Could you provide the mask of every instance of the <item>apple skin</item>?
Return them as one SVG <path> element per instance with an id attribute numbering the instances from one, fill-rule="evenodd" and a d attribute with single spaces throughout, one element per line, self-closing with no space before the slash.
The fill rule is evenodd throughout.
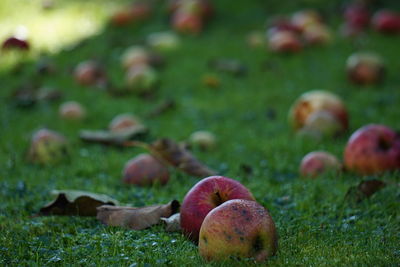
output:
<path id="1" fill-rule="evenodd" d="M 329 171 L 336 171 L 341 170 L 342 166 L 339 160 L 335 156 L 330 153 L 323 151 L 315 151 L 309 153 L 305 155 L 301 162 L 300 167 L 300 172 L 301 176 L 311 178 L 316 178 L 322 174 Z"/>
<path id="2" fill-rule="evenodd" d="M 223 176 L 211 176 L 201 180 L 195 185 L 191 189 L 186 195 L 181 206 L 181 227 L 185 236 L 193 241 L 197 242 L 199 237 L 199 231 L 205 217 L 210 211 L 224 202 L 233 199 L 238 199 L 255 200 L 253 196 L 249 190 L 237 181 Z"/>
<path id="3" fill-rule="evenodd" d="M 394 12 L 389 10 L 382 10 L 375 13 L 372 19 L 372 26 L 376 31 L 387 34 L 396 34 L 400 33 L 400 14 Z"/>
<path id="4" fill-rule="evenodd" d="M 105 80 L 105 74 L 102 68 L 97 62 L 90 60 L 86 61 L 84 61 L 78 64 L 75 69 L 74 71 L 74 75 L 75 79 L 79 84 L 87 86 L 92 85 L 94 85 L 100 82 Z"/>
<path id="5" fill-rule="evenodd" d="M 191 34 L 196 35 L 200 33 L 202 31 L 203 27 L 203 20 L 201 16 L 195 13 L 191 13 L 183 11 L 178 11 L 173 14 L 172 19 L 172 25 L 175 30 L 182 33 L 187 34 Z"/>
<path id="6" fill-rule="evenodd" d="M 304 31 L 306 27 L 307 27 L 314 24 L 320 24 L 322 20 L 321 16 L 314 10 L 303 10 L 301 11 L 296 12 L 292 15 L 291 22 L 295 27 L 296 27 L 302 31 Z"/>
<path id="7" fill-rule="evenodd" d="M 291 31 L 271 29 L 268 33 L 268 44 L 270 49 L 275 52 L 290 53 L 294 53 L 299 52 L 302 48 L 302 44 L 297 34 Z"/>
<path id="8" fill-rule="evenodd" d="M 132 46 L 125 50 L 125 51 L 121 56 L 121 64 L 126 70 L 135 66 L 143 64 L 149 64 L 150 62 L 150 56 L 148 52 L 144 47 L 138 46 Z"/>
<path id="9" fill-rule="evenodd" d="M 127 184 L 131 184 L 141 186 L 148 186 L 158 182 L 162 185 L 168 184 L 169 178 L 169 173 L 168 168 L 157 159 L 151 155 L 147 154 L 141 154 L 126 162 L 123 172 L 123 182 Z"/>
<path id="10" fill-rule="evenodd" d="M 148 18 L 151 14 L 152 10 L 152 8 L 150 4 L 145 2 L 146 1 L 138 1 L 127 7 L 114 13 L 111 17 L 111 23 L 116 26 L 123 26 L 139 21 L 141 21 Z"/>
<path id="11" fill-rule="evenodd" d="M 81 120 L 85 118 L 86 116 L 86 111 L 84 107 L 82 105 L 75 101 L 67 101 L 69 102 L 65 102 L 60 106 L 59 110 L 59 114 L 62 118 L 70 120 Z"/>
<path id="12" fill-rule="evenodd" d="M 65 137 L 58 133 L 54 131 L 46 129 L 40 129 L 33 134 L 31 140 L 31 144 L 28 153 L 28 159 L 33 163 L 37 163 L 43 165 L 50 165 L 58 163 L 68 157 L 68 143 Z"/>
<path id="13" fill-rule="evenodd" d="M 156 71 L 150 66 L 141 64 L 143 65 L 138 65 L 133 67 L 129 69 L 126 73 L 125 79 L 128 91 L 133 92 L 139 95 L 145 95 L 153 92 L 156 87 L 158 83 L 158 75 Z"/>
<path id="14" fill-rule="evenodd" d="M 29 50 L 30 46 L 28 42 L 25 40 L 20 39 L 16 37 L 10 37 L 4 41 L 2 45 L 2 49 L 5 50 L 15 49 L 24 50 Z"/>
<path id="15" fill-rule="evenodd" d="M 125 131 L 140 124 L 141 124 L 140 120 L 136 117 L 131 114 L 125 113 L 127 114 L 120 114 L 114 117 L 111 121 L 108 127 L 110 131 L 116 133 Z"/>
<path id="16" fill-rule="evenodd" d="M 330 92 L 321 90 L 315 90 L 304 93 L 295 102 L 292 106 L 289 112 L 289 120 L 291 124 L 296 131 L 306 126 L 306 122 L 309 116 L 315 112 L 320 111 L 326 111 L 331 113 L 340 123 L 341 127 L 339 132 L 345 132 L 348 128 L 348 114 L 346 109 L 341 99 L 336 95 Z"/>
<path id="17" fill-rule="evenodd" d="M 356 3 L 352 3 L 345 8 L 344 14 L 345 20 L 347 25 L 351 28 L 362 30 L 363 30 L 369 26 L 370 20 L 370 14 L 366 6 L 362 4 Z"/>
<path id="18" fill-rule="evenodd" d="M 277 234 L 274 222 L 266 209 L 256 202 L 247 200 L 236 199 L 225 202 L 208 213 L 204 220 L 200 230 L 199 247 L 200 255 L 207 260 L 222 260 L 234 256 L 248 258 L 253 257 L 257 262 L 262 262 L 277 252 L 278 242 Z"/>
<path id="19" fill-rule="evenodd" d="M 306 43 L 312 45 L 324 45 L 328 44 L 332 42 L 332 35 L 329 29 L 325 25 L 321 24 L 312 24 L 305 28 L 303 32 L 303 39 L 304 37 Z"/>
<path id="20" fill-rule="evenodd" d="M 342 132 L 342 127 L 341 123 L 335 115 L 328 111 L 324 110 L 320 110 L 310 114 L 307 118 L 305 122 L 305 126 L 300 130 L 309 130 L 318 132 L 321 137 L 334 137 L 340 135 Z"/>
<path id="21" fill-rule="evenodd" d="M 352 134 L 345 148 L 344 157 L 345 167 L 349 170 L 353 171 L 362 175 L 378 174 L 386 171 L 400 169 L 400 135 L 390 128 L 384 125 L 374 124 L 370 124 L 362 127 Z"/>
<path id="22" fill-rule="evenodd" d="M 349 80 L 356 84 L 363 85 L 367 85 L 376 84 L 382 81 L 384 78 L 386 70 L 385 66 L 384 61 L 379 55 L 371 52 L 360 52 L 352 54 L 347 60 L 346 65 L 347 76 Z"/>
<path id="23" fill-rule="evenodd" d="M 212 17 L 214 14 L 214 9 L 210 1 L 206 0 L 170 0 L 168 6 L 168 10 L 171 15 L 180 9 L 184 9 L 191 12 L 195 12 L 199 14 L 202 17 L 207 19 Z"/>

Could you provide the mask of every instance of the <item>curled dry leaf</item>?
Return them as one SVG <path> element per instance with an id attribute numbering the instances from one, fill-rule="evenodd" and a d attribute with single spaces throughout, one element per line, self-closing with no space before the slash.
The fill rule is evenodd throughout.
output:
<path id="1" fill-rule="evenodd" d="M 165 225 L 165 230 L 169 232 L 179 232 L 181 231 L 180 220 L 180 213 L 177 213 L 167 218 L 161 218 L 161 221 L 163 221 Z"/>
<path id="2" fill-rule="evenodd" d="M 57 196 L 55 200 L 40 209 L 39 215 L 68 215 L 91 216 L 95 216 L 97 212 L 96 208 L 103 205 L 117 205 L 119 202 L 106 195 L 102 194 L 97 194 L 89 192 L 74 190 L 54 190 L 50 193 Z"/>
<path id="3" fill-rule="evenodd" d="M 177 200 L 173 200 L 167 204 L 150 206 L 138 208 L 132 207 L 117 206 L 113 206 L 105 205 L 97 208 L 97 219 L 103 223 L 109 226 L 119 226 L 135 230 L 140 230 L 145 229 L 160 222 L 160 218 L 165 217 L 169 217 L 174 214 L 179 210 L 180 204 Z"/>
<path id="4" fill-rule="evenodd" d="M 136 136 L 141 134 L 145 134 L 148 130 L 148 128 L 140 124 L 130 127 L 123 131 L 114 132 L 103 130 L 82 130 L 79 135 L 81 140 L 88 142 L 105 144 L 107 145 L 124 146 L 125 142 L 126 142 Z"/>
<path id="5" fill-rule="evenodd" d="M 385 187 L 387 185 L 383 182 L 378 180 L 373 179 L 375 180 L 362 181 L 358 186 L 350 187 L 346 194 L 345 199 L 358 203 L 367 198 L 368 198 L 378 191 Z"/>
<path id="6" fill-rule="evenodd" d="M 188 151 L 184 147 L 173 141 L 169 139 L 164 138 L 156 141 L 149 146 L 150 151 L 154 156 L 175 167 L 190 175 L 201 177 L 211 176 L 217 173 L 206 166 L 197 159 Z"/>

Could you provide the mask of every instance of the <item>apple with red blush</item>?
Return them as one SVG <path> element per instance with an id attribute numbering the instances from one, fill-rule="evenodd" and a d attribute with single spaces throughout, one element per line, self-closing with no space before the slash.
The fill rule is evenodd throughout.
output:
<path id="1" fill-rule="evenodd" d="M 321 175 L 325 173 L 334 171 L 338 171 L 342 168 L 342 164 L 340 162 L 337 157 L 330 153 L 323 151 L 313 151 L 304 156 L 300 164 L 300 169 L 299 171 L 302 177 L 316 178 Z"/>
<path id="2" fill-rule="evenodd" d="M 278 240 L 276 228 L 273 220 L 268 211 L 262 206 L 255 201 L 239 199 L 235 199 L 227 201 L 210 211 L 204 219 L 200 229 L 199 248 L 200 255 L 208 261 L 213 260 L 223 260 L 231 257 L 248 258 L 252 258 L 258 262 L 263 262 L 276 253 L 278 245 Z"/>
<path id="3" fill-rule="evenodd" d="M 377 31 L 381 33 L 388 34 L 399 34 L 400 32 L 400 14 L 396 12 L 389 10 L 383 10 L 376 12 L 372 18 L 372 27 Z"/>
<path id="4" fill-rule="evenodd" d="M 377 54 L 372 52 L 359 52 L 353 54 L 347 59 L 346 66 L 347 75 L 349 80 L 356 84 L 363 85 L 369 85 L 376 84 L 380 82 L 384 79 L 386 68 L 383 58 Z"/>
<path id="5" fill-rule="evenodd" d="M 198 241 L 200 229 L 204 219 L 209 212 L 226 201 L 233 199 L 238 199 L 255 200 L 252 194 L 247 188 L 237 181 L 223 176 L 212 176 L 203 179 L 193 186 L 184 198 L 181 208 L 181 227 L 185 236 L 196 242 Z"/>
<path id="6" fill-rule="evenodd" d="M 353 171 L 362 175 L 367 175 L 378 174 L 385 171 L 400 170 L 400 135 L 388 126 L 377 124 L 370 124 L 362 127 L 352 134 L 346 145 L 344 153 L 344 161 L 346 169 Z"/>

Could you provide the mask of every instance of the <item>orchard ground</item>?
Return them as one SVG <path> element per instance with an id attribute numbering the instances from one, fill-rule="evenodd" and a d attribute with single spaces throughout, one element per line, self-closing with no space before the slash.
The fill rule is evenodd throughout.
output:
<path id="1" fill-rule="evenodd" d="M 175 109 L 145 121 L 151 130 L 149 141 L 162 137 L 185 141 L 195 130 L 209 130 L 216 134 L 219 140 L 217 148 L 210 152 L 194 150 L 196 156 L 220 174 L 236 179 L 250 189 L 259 203 L 268 208 L 275 221 L 279 235 L 279 251 L 269 260 L 269 265 L 352 266 L 394 266 L 400 263 L 400 200 L 398 172 L 364 178 L 352 173 L 328 174 L 314 180 L 301 179 L 298 174 L 299 163 L 305 154 L 314 150 L 326 150 L 341 158 L 350 133 L 367 123 L 380 123 L 399 129 L 400 77 L 400 36 L 383 36 L 371 31 L 355 41 L 341 38 L 336 31 L 342 20 L 339 1 L 244 1 L 214 0 L 217 14 L 200 36 L 183 36 L 180 49 L 166 54 L 167 65 L 161 72 L 161 85 L 154 99 L 145 100 L 134 96 L 116 98 L 96 89 L 77 85 L 71 74 L 73 67 L 81 61 L 94 57 L 104 63 L 113 83 L 120 85 L 124 80 L 118 57 L 128 46 L 142 42 L 146 34 L 169 29 L 164 2 L 157 2 L 156 14 L 148 21 L 139 25 L 117 28 L 107 25 L 106 19 L 112 9 L 125 3 L 120 0 L 111 5 L 101 0 L 56 2 L 54 10 L 40 11 L 40 1 L 26 2 L 2 0 L 0 4 L 0 24 L 15 25 L 23 18 L 31 18 L 33 25 L 57 24 L 51 18 L 66 26 L 80 22 L 75 16 L 91 21 L 83 34 L 70 29 L 53 31 L 57 38 L 35 29 L 31 35 L 33 50 L 27 58 L 4 58 L 0 75 L 0 122 L 0 264 L 4 266 L 82 265 L 119 266 L 193 266 L 206 265 L 215 266 L 252 265 L 254 261 L 232 259 L 219 263 L 206 263 L 198 254 L 197 246 L 178 233 L 168 233 L 160 225 L 139 232 L 101 225 L 95 218 L 69 217 L 31 217 L 52 198 L 49 193 L 52 189 L 75 189 L 107 194 L 123 203 L 138 206 L 165 203 L 173 199 L 182 200 L 185 194 L 199 179 L 173 170 L 168 185 L 143 188 L 121 184 L 121 171 L 126 161 L 144 151 L 138 148 L 121 149 L 83 143 L 78 138 L 79 129 L 102 129 L 117 114 L 129 112 L 142 116 L 166 99 L 174 99 L 177 104 Z M 248 49 L 244 38 L 251 30 L 264 30 L 266 18 L 278 13 L 288 14 L 305 7 L 314 7 L 320 10 L 335 33 L 334 43 L 326 47 L 308 48 L 296 55 L 276 55 L 265 49 Z M 343 97 L 350 115 L 350 131 L 337 139 L 326 139 L 320 142 L 295 137 L 287 121 L 288 108 L 300 94 L 313 89 L 326 89 Z M 59 119 L 58 108 L 62 101 L 39 103 L 31 108 L 18 108 L 10 98 L 13 89 L 28 84 L 55 88 L 63 91 L 65 100 L 77 100 L 88 109 L 88 119 L 82 122 L 72 122 Z M 72 143 L 71 160 L 51 167 L 42 167 L 27 163 L 25 157 L 31 133 L 44 126 L 63 133 Z M 383 84 L 364 88 L 352 85 L 346 79 L 344 68 L 347 57 L 359 49 L 379 52 L 387 62 L 388 74 Z M 368 199 L 356 205 L 345 201 L 344 197 L 349 188 L 370 177 L 385 181 L 388 185 Z M 206 63 L 214 58 L 232 58 L 241 60 L 248 68 L 248 76 L 239 77 L 210 70 Z M 36 63 L 42 50 L 52 51 L 47 56 L 56 64 L 57 73 L 43 77 L 35 73 Z M 217 75 L 222 85 L 216 89 L 207 88 L 201 82 L 204 74 Z M 391 7 L 400 8 L 395 1 L 381 1 Z M 7 33 L 0 32 L 3 41 Z"/>

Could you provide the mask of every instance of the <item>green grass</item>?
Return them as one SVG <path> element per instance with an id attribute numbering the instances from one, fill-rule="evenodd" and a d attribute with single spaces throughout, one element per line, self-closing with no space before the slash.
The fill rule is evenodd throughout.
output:
<path id="1" fill-rule="evenodd" d="M 149 141 L 163 136 L 183 141 L 194 131 L 204 129 L 214 132 L 219 140 L 217 149 L 211 152 L 194 151 L 196 156 L 223 175 L 237 179 L 252 191 L 257 200 L 269 210 L 276 223 L 279 235 L 279 251 L 268 263 L 273 266 L 283 265 L 334 266 L 398 266 L 400 254 L 400 212 L 399 173 L 388 173 L 378 177 L 389 185 L 357 206 L 343 201 L 348 188 L 358 184 L 362 178 L 354 174 L 327 174 L 316 180 L 301 179 L 298 174 L 298 166 L 302 156 L 313 150 L 327 150 L 341 158 L 344 146 L 351 132 L 368 123 L 381 123 L 399 129 L 400 103 L 399 53 L 400 37 L 389 37 L 370 32 L 358 41 L 345 40 L 337 36 L 334 43 L 327 47 L 307 49 L 296 55 L 275 55 L 265 49 L 253 50 L 247 48 L 244 39 L 249 30 L 262 29 L 267 17 L 280 12 L 292 12 L 305 5 L 320 7 L 327 16 L 329 24 L 336 29 L 340 20 L 337 2 L 333 1 L 327 6 L 318 1 L 245 1 L 239 3 L 221 0 L 216 2 L 218 14 L 199 37 L 182 36 L 182 47 L 177 51 L 167 54 L 167 67 L 161 71 L 161 86 L 155 99 L 146 100 L 133 96 L 114 98 L 98 90 L 77 85 L 71 75 L 71 70 L 78 62 L 90 58 L 97 58 L 105 64 L 114 84 L 121 85 L 123 76 L 118 57 L 128 45 L 140 43 L 148 33 L 169 29 L 161 4 L 155 16 L 149 22 L 137 26 L 118 29 L 107 26 L 72 49 L 58 50 L 62 46 L 70 47 L 70 41 L 39 44 L 27 59 L 18 58 L 20 63 L 1 68 L 0 79 L 0 200 L 0 265 L 27 266 L 59 265 L 144 266 L 193 266 L 206 265 L 199 255 L 196 246 L 177 233 L 166 233 L 160 225 L 143 231 L 135 231 L 103 226 L 95 218 L 63 217 L 30 217 L 51 199 L 49 192 L 54 189 L 76 189 L 108 194 L 123 203 L 138 206 L 169 202 L 172 198 L 181 200 L 198 179 L 173 170 L 170 182 L 164 187 L 155 186 L 147 188 L 129 187 L 121 183 L 121 171 L 125 161 L 144 151 L 136 148 L 120 149 L 82 143 L 77 136 L 81 128 L 94 129 L 105 128 L 110 120 L 119 113 L 132 112 L 141 117 L 163 99 L 170 98 L 177 100 L 177 109 L 145 121 L 151 130 Z M 351 126 L 349 133 L 335 140 L 327 139 L 320 143 L 296 138 L 287 123 L 287 115 L 290 105 L 301 93 L 316 88 L 329 90 L 342 96 L 349 110 Z M 15 88 L 24 85 L 55 87 L 64 92 L 64 100 L 79 100 L 88 110 L 88 119 L 83 122 L 70 122 L 59 119 L 57 111 L 61 102 L 41 103 L 29 109 L 16 107 L 10 99 L 10 94 Z M 25 156 L 32 132 L 44 125 L 67 136 L 71 143 L 71 160 L 53 167 L 43 167 L 26 163 Z M 361 88 L 349 84 L 346 80 L 344 70 L 345 59 L 353 52 L 363 49 L 378 51 L 387 60 L 388 76 L 383 85 Z M 207 67 L 207 60 L 220 57 L 241 59 L 249 68 L 248 77 L 236 78 L 224 73 L 216 73 L 221 81 L 221 88 L 213 90 L 205 87 L 200 83 L 204 74 L 212 72 Z M 35 72 L 36 60 L 42 49 L 49 50 L 47 44 L 59 52 L 48 55 L 57 67 L 56 75 L 40 76 Z M 92 0 L 85 5 L 97 6 L 96 10 L 89 12 L 97 25 L 104 25 L 109 6 L 106 1 Z M 221 263 L 209 263 L 213 266 L 230 266 L 255 264 L 250 260 L 231 259 Z M 0 10 L 10 10 L 14 7 L 3 3 L 16 3 L 12 0 L 0 3 Z M 24 14 L 36 13 L 29 7 L 16 4 Z M 248 175 L 240 167 L 244 164 L 251 166 L 254 172 Z M 261 65 L 266 61 L 276 66 L 269 70 L 262 70 Z M 14 24 L 15 11 L 11 17 L 0 16 L 0 24 L 6 18 Z M 266 112 L 273 109 L 277 118 L 269 119 Z M 289 202 L 279 201 L 282 196 L 289 196 Z M 81 5 L 80 1 L 67 1 L 74 5 Z"/>

